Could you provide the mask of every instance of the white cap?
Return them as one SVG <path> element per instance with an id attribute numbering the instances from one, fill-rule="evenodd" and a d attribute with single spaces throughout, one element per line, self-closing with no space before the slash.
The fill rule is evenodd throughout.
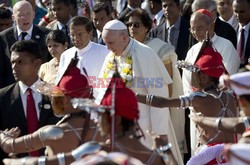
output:
<path id="1" fill-rule="evenodd" d="M 126 25 L 122 22 L 118 20 L 112 20 L 108 22 L 107 22 L 103 28 L 103 29 L 110 30 L 127 30 L 127 29 Z"/>
<path id="2" fill-rule="evenodd" d="M 233 89 L 237 96 L 238 95 L 250 95 L 250 71 L 246 72 L 244 72 L 235 74 L 231 76 L 230 75 L 230 79 L 232 82 L 230 82 L 230 84 L 231 88 Z M 233 83 L 233 82 L 235 82 L 236 83 Z M 240 85 L 237 85 L 238 84 Z"/>

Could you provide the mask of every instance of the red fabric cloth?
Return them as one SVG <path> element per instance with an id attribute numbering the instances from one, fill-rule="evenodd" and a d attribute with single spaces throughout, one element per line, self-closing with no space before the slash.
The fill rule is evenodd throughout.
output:
<path id="1" fill-rule="evenodd" d="M 204 49 L 201 55 L 197 61 L 196 61 L 195 65 L 197 65 L 203 73 L 204 73 L 212 77 L 218 78 L 225 72 L 225 68 L 223 62 L 222 56 L 216 51 L 211 47 L 207 47 L 209 48 L 204 48 Z"/>
<path id="2" fill-rule="evenodd" d="M 137 99 L 133 91 L 126 87 L 122 79 L 120 78 L 112 78 L 112 79 L 108 88 L 101 102 L 101 106 L 102 105 L 110 106 L 112 103 L 112 89 L 114 85 L 115 84 L 116 84 L 115 99 L 115 114 L 121 116 L 130 120 L 138 119 L 139 117 L 139 113 Z"/>
<path id="3" fill-rule="evenodd" d="M 38 119 L 36 110 L 35 106 L 35 102 L 33 96 L 32 91 L 29 87 L 26 92 L 27 92 L 27 126 L 28 134 L 30 134 L 34 132 L 38 129 Z M 38 156 L 40 155 L 38 151 L 34 151 L 29 153 L 30 156 Z"/>
<path id="4" fill-rule="evenodd" d="M 208 165 L 217 165 L 218 163 L 217 164 L 217 159 L 215 158 L 213 159 L 207 163 L 205 164 Z M 221 143 L 210 143 L 206 145 L 209 147 L 214 146 L 218 144 L 223 144 Z M 226 163 L 226 161 L 224 157 L 218 162 L 221 163 Z"/>
<path id="5" fill-rule="evenodd" d="M 63 93 L 72 97 L 81 98 L 89 98 L 91 94 L 91 87 L 90 87 L 86 76 L 81 74 L 79 69 L 78 68 L 74 66 L 69 68 L 68 69 L 65 73 L 63 77 L 61 79 L 57 87 L 56 86 L 56 90 L 60 90 L 64 92 Z"/>

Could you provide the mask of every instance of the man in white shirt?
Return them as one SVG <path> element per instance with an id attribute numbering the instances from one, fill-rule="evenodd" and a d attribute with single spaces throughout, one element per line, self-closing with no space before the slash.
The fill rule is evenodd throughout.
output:
<path id="1" fill-rule="evenodd" d="M 236 30 L 237 30 L 238 26 L 238 21 L 235 16 L 234 13 L 232 3 L 233 5 L 233 0 L 217 0 L 217 10 L 220 16 L 219 15 L 219 19 L 229 24 Z"/>
<path id="2" fill-rule="evenodd" d="M 92 35 L 92 23 L 87 17 L 77 16 L 71 20 L 70 25 L 70 35 L 72 42 L 74 46 L 71 48 L 62 53 L 60 60 L 57 79 L 56 78 L 55 84 L 58 84 L 61 78 L 68 67 L 72 58 L 74 58 L 75 54 L 77 54 L 79 61 L 77 65 L 77 66 L 81 71 L 82 75 L 83 74 L 87 74 L 91 80 L 96 80 L 98 77 L 102 66 L 106 56 L 109 52 L 107 48 L 105 46 L 91 42 L 90 40 Z M 96 96 L 95 93 L 95 89 L 94 92 L 94 96 Z M 86 69 L 86 73 L 85 72 Z"/>
<path id="3" fill-rule="evenodd" d="M 118 64 L 118 70 L 120 73 L 127 86 L 131 87 L 132 91 L 144 94 L 154 94 L 169 98 L 168 84 L 172 83 L 171 79 L 161 60 L 155 52 L 150 48 L 129 37 L 127 27 L 120 21 L 116 20 L 112 20 L 107 23 L 104 27 L 103 34 L 103 39 L 108 48 L 111 51 L 107 56 L 104 63 L 99 77 L 105 80 L 111 78 L 114 72 L 114 59 L 116 59 Z M 153 140 L 149 133 L 152 133 L 158 135 L 163 138 L 167 135 L 169 142 L 171 142 L 173 146 L 173 153 L 179 164 L 183 163 L 174 130 L 170 116 L 168 108 L 155 108 L 150 106 L 150 104 L 147 105 L 139 104 L 140 113 L 139 124 L 143 131 L 146 139 L 142 138 L 142 143 L 149 148 L 153 148 Z M 103 97 L 105 93 L 105 88 L 99 90 L 100 91 L 97 99 L 97 103 L 99 103 Z"/>
<path id="4" fill-rule="evenodd" d="M 208 32 L 209 36 L 211 39 L 212 45 L 216 51 L 217 50 L 220 53 L 223 59 L 223 62 L 227 71 L 229 74 L 233 74 L 237 72 L 239 68 L 240 64 L 240 59 L 236 50 L 230 41 L 221 37 L 217 36 L 214 32 L 214 23 L 212 15 L 208 10 L 204 9 L 200 9 L 193 13 L 191 17 L 190 24 L 191 27 L 190 30 L 194 38 L 199 41 L 199 42 L 191 47 L 191 48 L 188 52 L 185 61 L 189 62 L 193 64 L 195 63 L 198 55 L 201 48 L 202 42 L 206 37 L 206 33 Z M 183 70 L 183 76 L 182 78 L 184 94 L 188 94 L 192 91 L 191 82 L 191 73 L 185 70 Z M 196 128 L 194 127 L 193 129 L 194 123 L 193 125 L 191 120 L 191 145 L 192 151 L 194 151 L 197 141 L 194 137 L 196 136 L 196 132 L 195 134 Z"/>

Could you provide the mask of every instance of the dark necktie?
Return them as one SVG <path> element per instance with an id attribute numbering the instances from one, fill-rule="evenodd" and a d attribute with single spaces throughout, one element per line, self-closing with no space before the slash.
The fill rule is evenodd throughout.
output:
<path id="1" fill-rule="evenodd" d="M 21 40 L 25 40 L 25 36 L 29 33 L 25 32 L 22 32 L 21 35 L 22 39 L 21 37 Z"/>
<path id="2" fill-rule="evenodd" d="M 174 27 L 170 27 L 169 34 L 168 38 L 169 36 L 169 41 L 174 47 Z"/>
<path id="3" fill-rule="evenodd" d="M 65 27 L 64 25 L 62 29 L 66 35 L 67 41 L 69 45 L 67 46 L 70 47 L 72 46 L 71 40 L 69 34 L 69 30 L 67 25 L 65 25 Z"/>
<path id="4" fill-rule="evenodd" d="M 104 43 L 102 37 L 102 33 L 99 37 L 98 42 L 99 44 L 104 45 L 106 44 Z"/>
<path id="5" fill-rule="evenodd" d="M 68 32 L 68 26 L 66 24 L 63 28 L 64 31 L 67 36 L 68 34 L 69 30 Z"/>
<path id="6" fill-rule="evenodd" d="M 242 62 L 244 59 L 244 54 L 243 56 L 244 48 L 245 38 L 244 34 L 244 30 L 242 27 L 240 30 L 240 36 L 239 41 L 237 45 L 237 51 L 241 59 Z"/>
<path id="7" fill-rule="evenodd" d="M 156 26 L 157 25 L 157 21 L 156 18 L 153 18 L 152 24 L 152 28 Z"/>
<path id="8" fill-rule="evenodd" d="M 38 119 L 36 110 L 35 105 L 35 103 L 32 92 L 32 89 L 29 88 L 26 90 L 27 94 L 27 128 L 28 134 L 30 134 L 34 132 L 38 129 Z M 39 152 L 38 151 L 34 151 L 29 153 L 30 156 L 39 156 Z"/>

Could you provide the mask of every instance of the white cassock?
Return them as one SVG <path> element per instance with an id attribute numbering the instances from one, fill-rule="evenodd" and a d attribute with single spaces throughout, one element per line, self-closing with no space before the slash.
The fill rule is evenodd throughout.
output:
<path id="1" fill-rule="evenodd" d="M 173 81 L 172 88 L 172 95 L 168 97 L 174 98 L 177 98 L 182 95 L 183 95 L 183 90 L 181 76 L 179 71 L 176 65 L 177 60 L 177 56 L 174 50 L 176 49 L 172 46 L 173 45 L 168 44 L 157 38 L 147 40 L 143 43 L 145 44 L 154 50 L 158 55 L 162 61 L 165 66 L 170 62 L 171 62 L 173 75 L 172 80 Z M 186 150 L 185 137 L 185 111 L 177 108 L 169 108 L 170 110 L 171 119 L 173 124 L 181 153 L 182 153 Z"/>
<path id="2" fill-rule="evenodd" d="M 230 147 L 229 152 L 230 154 L 231 152 L 229 159 L 229 164 L 236 165 L 249 165 L 250 159 L 249 155 L 250 151 L 250 144 L 238 143 L 239 144 L 234 144 Z M 242 159 L 239 159 L 240 158 Z"/>
<path id="3" fill-rule="evenodd" d="M 57 78 L 55 82 L 57 82 L 54 84 L 58 84 L 61 78 L 67 69 L 69 64 L 70 64 L 71 59 L 75 57 L 75 53 L 76 51 L 79 59 L 77 66 L 81 71 L 81 73 L 85 75 L 83 68 L 85 68 L 88 76 L 92 79 L 97 79 L 99 75 L 104 61 L 107 55 L 110 51 L 104 46 L 90 41 L 86 47 L 82 49 L 79 50 L 78 48 L 74 47 L 70 48 L 63 52 L 60 58 L 60 60 Z M 94 88 L 94 96 L 97 96 L 96 90 Z"/>
<path id="4" fill-rule="evenodd" d="M 162 62 L 155 52 L 150 48 L 146 45 L 142 44 L 131 38 L 129 44 L 120 57 L 125 59 L 128 54 L 130 54 L 133 62 L 132 67 L 133 76 L 135 84 L 131 89 L 135 92 L 142 94 L 152 94 L 157 96 L 161 96 L 167 98 L 169 97 L 168 88 L 168 84 L 173 83 L 169 75 Z M 139 103 L 140 116 L 139 120 L 139 124 L 143 131 L 146 139 L 141 142 L 149 148 L 152 148 L 152 138 L 146 133 L 147 131 L 151 132 L 152 131 L 158 135 L 167 135 L 170 143 L 174 144 L 173 145 L 172 151 L 179 164 L 183 164 L 181 155 L 170 116 L 169 109 L 167 108 L 157 108 L 148 106 L 144 104 Z M 113 53 L 111 52 L 106 58 L 100 74 L 101 79 L 102 77 L 107 64 L 112 57 Z M 103 97 L 105 93 L 105 89 L 100 89 L 99 95 L 97 99 L 100 102 Z M 150 86 L 146 87 L 149 83 L 150 79 L 154 86 Z M 113 74 L 109 74 L 109 78 L 111 78 Z"/>
<path id="5" fill-rule="evenodd" d="M 240 59 L 238 54 L 236 50 L 230 41 L 214 34 L 214 35 L 211 40 L 212 44 L 212 45 L 221 55 L 222 56 L 224 65 L 226 69 L 230 75 L 233 74 L 237 72 L 240 66 Z M 193 64 L 194 64 L 197 58 L 199 52 L 202 45 L 202 42 L 198 42 L 197 44 L 193 45 L 189 51 L 188 52 L 185 61 L 189 62 Z M 183 70 L 183 74 L 182 79 L 184 93 L 185 95 L 190 93 L 192 88 L 191 85 L 191 72 L 187 70 Z M 191 145 L 192 153 L 195 151 L 197 142 L 197 130 L 193 121 L 190 121 L 190 127 Z M 190 107 L 190 110 L 193 111 L 193 107 Z"/>

